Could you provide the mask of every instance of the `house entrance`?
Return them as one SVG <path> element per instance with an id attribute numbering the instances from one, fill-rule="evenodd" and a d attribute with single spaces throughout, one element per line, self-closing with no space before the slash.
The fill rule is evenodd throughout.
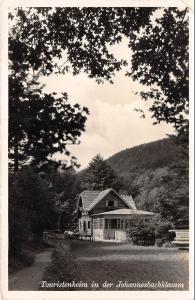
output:
<path id="1" fill-rule="evenodd" d="M 113 240 L 115 239 L 115 234 L 116 234 L 115 232 L 117 228 L 117 219 L 105 219 L 105 224 L 104 235 L 104 239 Z"/>

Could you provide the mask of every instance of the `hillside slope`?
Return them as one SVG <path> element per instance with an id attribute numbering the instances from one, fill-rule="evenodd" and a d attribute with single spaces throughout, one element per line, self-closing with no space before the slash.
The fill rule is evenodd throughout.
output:
<path id="1" fill-rule="evenodd" d="M 176 225 L 188 226 L 189 214 L 189 178 L 188 174 L 189 170 L 188 158 L 183 155 L 184 148 L 175 143 L 173 139 L 169 138 L 164 139 L 130 148 L 117 153 L 105 161 L 114 171 L 116 179 L 112 184 L 113 187 L 121 193 L 131 195 L 135 202 L 137 208 L 153 212 L 160 214 L 162 218 Z M 87 178 L 87 168 L 78 174 L 82 189 L 82 182 L 89 181 Z M 107 188 L 112 187 L 109 184 Z M 99 172 L 97 172 L 99 177 Z"/>
<path id="2" fill-rule="evenodd" d="M 160 140 L 144 144 L 128 149 L 122 151 L 117 153 L 106 160 L 106 161 L 114 170 L 119 176 L 124 177 L 129 177 L 132 172 L 137 172 L 149 169 L 153 169 L 166 167 L 177 163 L 182 159 L 182 155 L 181 148 L 173 142 L 170 138 Z"/>
<path id="3" fill-rule="evenodd" d="M 189 167 L 187 157 L 183 156 L 182 147 L 175 144 L 173 140 L 169 138 L 167 138 L 128 149 L 120 152 L 107 159 L 107 162 L 121 179 L 124 184 L 124 192 L 133 196 L 137 208 L 160 213 L 161 216 L 172 223 L 180 225 L 188 225 L 189 205 L 189 178 L 188 173 Z"/>

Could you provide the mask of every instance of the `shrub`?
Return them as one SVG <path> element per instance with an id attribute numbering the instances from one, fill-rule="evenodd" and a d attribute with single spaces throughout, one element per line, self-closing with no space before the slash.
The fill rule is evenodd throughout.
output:
<path id="1" fill-rule="evenodd" d="M 52 256 L 52 261 L 51 263 L 46 270 L 44 274 L 42 279 L 43 281 L 54 282 L 62 281 L 67 282 L 72 282 L 73 280 L 79 282 L 79 274 L 77 270 L 77 263 L 74 258 L 73 254 L 71 252 L 71 242 L 69 242 L 69 241 L 65 243 L 59 241 L 56 245 L 55 243 L 56 248 L 53 253 Z M 63 288 L 62 286 L 61 290 L 75 290 L 75 288 Z M 51 290 L 50 288 L 44 287 L 46 288 L 40 288 L 40 290 Z M 59 288 L 55 286 L 52 290 L 59 290 Z"/>
<path id="2" fill-rule="evenodd" d="M 168 242 L 172 240 L 173 240 L 173 236 L 169 231 L 171 228 L 171 223 L 166 221 L 160 220 L 162 219 L 157 219 L 155 222 L 155 235 L 156 239 L 158 239 L 162 241 L 162 243 Z"/>
<path id="3" fill-rule="evenodd" d="M 141 220 L 136 220 L 132 225 L 129 231 L 128 232 L 128 236 L 131 243 L 137 245 L 143 245 L 143 246 L 147 245 L 147 246 L 156 244 L 155 243 L 155 233 L 154 228 L 151 227 L 150 224 L 147 224 L 147 225 Z"/>
<path id="4" fill-rule="evenodd" d="M 163 240 L 161 238 L 157 238 L 159 239 L 156 239 L 155 244 L 157 247 L 162 247 L 163 245 Z"/>
<path id="5" fill-rule="evenodd" d="M 142 219 L 138 220 L 134 220 L 132 225 L 128 232 L 128 236 L 129 242 L 135 245 L 152 246 L 156 244 L 160 248 L 165 242 L 169 242 L 173 240 L 173 236 L 170 232 L 169 234 L 169 230 L 171 227 L 171 223 L 163 220 L 158 216 L 156 217 L 151 219 L 149 223 L 145 223 Z"/>

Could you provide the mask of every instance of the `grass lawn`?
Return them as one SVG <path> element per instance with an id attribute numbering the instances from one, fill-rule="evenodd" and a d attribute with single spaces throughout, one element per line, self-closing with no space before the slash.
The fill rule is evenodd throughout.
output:
<path id="1" fill-rule="evenodd" d="M 52 282 L 57 280 L 67 282 L 73 281 L 78 282 L 80 281 L 88 283 L 88 287 L 83 290 L 171 290 L 188 290 L 189 263 L 188 258 L 188 252 L 184 250 L 179 250 L 175 248 L 162 248 L 150 247 L 132 246 L 128 244 L 119 244 L 115 243 L 80 241 L 75 240 L 71 241 L 69 250 L 63 247 L 63 242 L 59 245 L 52 268 L 48 269 L 47 276 L 43 279 Z M 127 285 L 130 283 L 149 283 L 149 286 L 141 286 L 135 287 Z M 164 283 L 167 287 L 152 286 L 159 282 Z M 183 284 L 183 286 L 167 286 L 166 281 L 170 284 Z M 81 288 L 62 288 L 65 290 L 81 290 Z M 105 281 L 110 282 L 110 286 L 103 286 Z M 99 284 L 97 286 L 90 286 L 93 281 Z M 56 272 L 60 274 L 59 278 Z"/>

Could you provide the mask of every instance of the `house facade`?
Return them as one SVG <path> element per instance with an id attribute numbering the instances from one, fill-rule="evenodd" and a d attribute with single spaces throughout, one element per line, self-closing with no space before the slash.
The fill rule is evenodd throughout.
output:
<path id="1" fill-rule="evenodd" d="M 134 202 L 131 196 L 124 195 L 120 195 L 113 189 L 107 189 L 103 191 L 91 191 L 87 190 L 82 192 L 79 196 L 77 209 L 78 215 L 79 231 L 81 235 L 85 235 L 93 237 L 96 240 L 110 240 L 118 242 L 127 240 L 127 232 L 130 228 L 135 219 L 142 218 L 144 222 L 148 222 L 155 215 L 151 212 L 137 210 Z"/>

